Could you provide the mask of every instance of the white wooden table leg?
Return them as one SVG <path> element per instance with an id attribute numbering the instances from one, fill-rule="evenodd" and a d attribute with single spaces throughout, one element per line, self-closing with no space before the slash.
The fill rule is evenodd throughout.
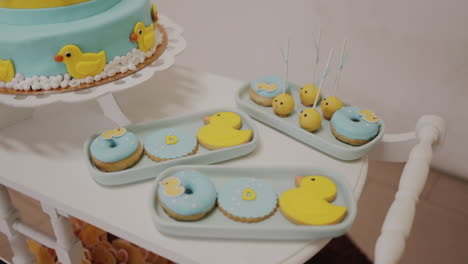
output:
<path id="1" fill-rule="evenodd" d="M 42 203 L 42 207 L 44 211 L 50 216 L 51 222 L 57 241 L 57 245 L 55 249 L 57 254 L 58 260 L 63 264 L 76 264 L 80 263 L 83 255 L 83 249 L 79 240 L 74 236 L 71 223 L 68 218 L 59 214 L 56 209 L 48 206 Z"/>
<path id="2" fill-rule="evenodd" d="M 417 145 L 412 149 L 400 179 L 399 187 L 394 200 L 388 212 L 383 225 L 381 234 L 377 241 L 375 252 L 375 264 L 396 264 L 400 259 L 404 251 L 406 239 L 410 233 L 415 215 L 417 202 L 427 180 L 428 175 L 432 158 L 432 145 L 443 140 L 445 133 L 445 123 L 440 117 L 434 116 L 424 116 L 418 122 L 416 129 L 416 137 L 419 141 Z"/>
<path id="3" fill-rule="evenodd" d="M 20 234 L 14 230 L 13 226 L 16 221 L 19 217 L 17 211 L 14 207 L 9 196 L 8 191 L 6 187 L 0 184 L 0 231 L 6 235 L 9 241 L 12 250 L 14 255 L 13 258 L 13 264 L 30 264 L 34 263 L 34 256 L 30 252 L 27 245 L 25 237 Z"/>
<path id="4" fill-rule="evenodd" d="M 102 96 L 97 99 L 101 108 L 104 113 L 105 116 L 110 119 L 114 122 L 119 126 L 122 127 L 131 124 L 130 120 L 128 119 L 122 111 L 120 107 L 114 97 L 111 93 Z"/>

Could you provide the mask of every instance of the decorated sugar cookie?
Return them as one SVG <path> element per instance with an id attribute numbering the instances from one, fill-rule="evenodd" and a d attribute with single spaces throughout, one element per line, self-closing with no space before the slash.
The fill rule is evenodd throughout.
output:
<path id="1" fill-rule="evenodd" d="M 150 158 L 155 161 L 159 162 L 183 157 L 195 154 L 198 150 L 198 145 L 197 141 L 196 136 L 186 132 L 186 131 L 179 129 L 175 129 L 170 128 L 166 129 L 163 129 L 153 133 L 144 141 L 145 154 Z"/>
<path id="2" fill-rule="evenodd" d="M 252 139 L 253 134 L 253 130 L 240 130 L 242 123 L 241 117 L 235 113 L 231 112 L 221 112 L 205 118 L 206 125 L 199 130 L 197 134 L 198 142 L 205 148 L 209 150 L 213 150 L 240 145 L 247 143 Z"/>
<path id="3" fill-rule="evenodd" d="M 372 111 L 366 110 L 361 110 L 357 107 L 343 107 L 335 113 L 331 119 L 330 126 L 332 133 L 338 140 L 355 146 L 359 146 L 367 143 L 377 136 L 380 130 L 380 120 Z"/>
<path id="4" fill-rule="evenodd" d="M 92 141 L 90 148 L 90 152 L 92 160 L 96 167 L 103 171 L 110 172 L 118 171 L 126 169 L 134 165 L 141 157 L 143 153 L 143 147 L 140 143 L 136 135 L 128 131 L 124 128 L 117 128 L 117 129 L 106 131 Z"/>
<path id="5" fill-rule="evenodd" d="M 158 201 L 168 215 L 177 220 L 192 221 L 200 219 L 204 217 L 215 207 L 217 194 L 214 185 L 207 175 L 194 171 L 180 171 L 161 181 L 158 187 Z"/>
<path id="6" fill-rule="evenodd" d="M 236 221 L 253 223 L 262 221 L 272 216 L 277 211 L 277 196 L 274 190 L 267 182 L 253 178 L 239 178 L 225 183 L 218 191 L 218 201 L 219 209 L 228 217 Z"/>
<path id="7" fill-rule="evenodd" d="M 336 199 L 337 191 L 335 183 L 326 177 L 322 176 L 308 176 L 304 177 L 298 176 L 295 180 L 298 187 L 287 191 L 282 194 L 279 199 L 279 204 L 281 212 L 287 219 L 293 223 L 301 225 L 329 225 L 336 224 L 342 221 L 346 215 L 347 211 L 347 207 L 330 204 Z"/>
<path id="8" fill-rule="evenodd" d="M 85 78 L 89 76 L 93 77 L 99 74 L 103 71 L 106 64 L 106 55 L 105 51 L 101 51 L 98 53 L 83 53 L 79 47 L 75 45 L 65 45 L 54 58 L 56 62 L 62 63 L 63 62 L 66 66 L 69 74 L 73 77 L 79 79 Z"/>
<path id="9" fill-rule="evenodd" d="M 274 98 L 283 92 L 282 88 L 284 81 L 282 77 L 271 75 L 267 75 L 255 80 L 250 83 L 249 94 L 251 99 L 256 103 L 263 106 L 272 106 Z M 290 84 L 289 83 L 285 90 L 286 94 L 290 92 Z"/>

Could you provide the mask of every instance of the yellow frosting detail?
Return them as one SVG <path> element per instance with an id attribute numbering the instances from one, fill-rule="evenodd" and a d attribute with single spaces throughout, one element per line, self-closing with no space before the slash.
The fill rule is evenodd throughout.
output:
<path id="1" fill-rule="evenodd" d="M 168 145 L 172 145 L 177 143 L 178 142 L 178 138 L 175 136 L 169 135 L 171 136 L 167 136 L 166 139 L 166 144 Z"/>
<path id="2" fill-rule="evenodd" d="M 322 117 L 320 113 L 315 109 L 311 108 L 310 108 L 303 110 L 299 115 L 299 123 L 302 128 L 310 132 L 312 132 L 320 128 L 322 123 Z"/>
<path id="3" fill-rule="evenodd" d="M 0 1 L 0 8 L 23 9 L 31 9 L 48 8 L 61 7 L 73 5 L 90 1 L 91 0 L 2 0 L 4 1 Z"/>
<path id="4" fill-rule="evenodd" d="M 253 130 L 239 130 L 242 125 L 242 121 L 239 115 L 231 112 L 221 112 L 209 117 L 206 121 L 209 123 L 200 129 L 197 134 L 198 141 L 204 144 L 219 148 L 229 147 L 238 145 L 246 143 L 250 141 L 253 135 Z"/>
<path id="5" fill-rule="evenodd" d="M 247 201 L 251 201 L 256 199 L 256 192 L 253 190 L 248 188 L 244 190 L 242 195 L 242 199 Z"/>
<path id="6" fill-rule="evenodd" d="M 164 194 L 171 197 L 175 197 L 179 196 L 185 192 L 185 188 L 182 186 L 180 186 L 181 183 L 180 179 L 179 179 L 175 177 L 169 177 L 160 183 L 164 188 Z"/>
<path id="7" fill-rule="evenodd" d="M 325 98 L 321 103 L 321 109 L 323 114 L 326 119 L 330 120 L 334 113 L 343 107 L 343 103 L 338 97 L 334 96 L 332 96 Z"/>
<path id="8" fill-rule="evenodd" d="M 116 128 L 118 129 L 109 130 L 102 133 L 102 137 L 105 139 L 108 139 L 120 137 L 126 134 L 127 130 L 124 128 Z"/>
<path id="9" fill-rule="evenodd" d="M 305 176 L 300 181 L 300 186 L 297 188 L 288 190 L 281 195 L 279 199 L 279 204 L 282 212 L 286 218 L 297 224 L 310 225 L 327 225 L 336 224 L 342 221 L 346 215 L 347 211 L 347 207 L 330 204 L 335 200 L 337 191 L 335 183 L 326 177 L 322 176 Z"/>
<path id="10" fill-rule="evenodd" d="M 375 113 L 369 110 L 363 110 L 359 111 L 359 113 L 366 121 L 371 122 L 376 122 L 380 120 L 380 118 L 379 117 L 375 115 Z"/>
<path id="11" fill-rule="evenodd" d="M 6 82 L 10 82 L 14 77 L 15 75 L 15 71 L 14 66 L 11 60 L 1 60 L 0 58 L 0 81 Z"/>
<path id="12" fill-rule="evenodd" d="M 279 115 L 284 117 L 290 115 L 288 114 L 292 113 L 295 107 L 295 103 L 293 98 L 290 94 L 286 93 L 284 93 L 275 97 L 273 101 L 273 108 L 275 113 Z"/>
<path id="13" fill-rule="evenodd" d="M 141 51 L 146 52 L 150 51 L 153 47 L 155 44 L 155 30 L 153 22 L 150 26 L 146 27 L 144 23 L 143 22 L 139 22 L 135 25 L 133 35 L 134 33 L 137 37 L 138 47 Z"/>
<path id="14" fill-rule="evenodd" d="M 63 62 L 66 66 L 68 71 L 71 76 L 78 79 L 82 79 L 90 76 L 94 76 L 99 74 L 103 71 L 106 64 L 106 55 L 104 50 L 98 53 L 83 53 L 79 47 L 75 45 L 65 45 L 59 52 L 55 57 L 61 56 Z"/>
<path id="15" fill-rule="evenodd" d="M 259 90 L 272 91 L 273 91 L 277 89 L 277 86 L 274 84 L 260 83 L 256 85 Z"/>
<path id="16" fill-rule="evenodd" d="M 317 96 L 317 94 L 319 98 L 317 99 L 320 100 L 322 95 L 318 94 L 319 90 L 318 87 L 315 87 L 314 83 L 313 83 L 303 86 L 300 90 L 300 98 L 303 105 L 308 106 L 312 106 L 314 103 Z"/>

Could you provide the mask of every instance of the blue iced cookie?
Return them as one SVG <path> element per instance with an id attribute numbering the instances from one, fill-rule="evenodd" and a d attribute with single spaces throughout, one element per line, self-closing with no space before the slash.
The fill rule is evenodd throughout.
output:
<path id="1" fill-rule="evenodd" d="M 253 178 L 239 178 L 225 183 L 218 191 L 218 201 L 219 209 L 228 217 L 236 221 L 253 223 L 265 220 L 274 214 L 277 209 L 277 195 L 273 188 L 269 184 L 264 181 Z"/>
<path id="2" fill-rule="evenodd" d="M 191 221 L 200 219 L 207 215 L 215 206 L 217 194 L 214 185 L 208 176 L 195 171 L 180 171 L 160 182 L 158 188 L 158 197 L 160 204 L 168 215 L 178 220 Z"/>
<path id="3" fill-rule="evenodd" d="M 163 161 L 174 159 L 186 156 L 195 154 L 198 150 L 198 142 L 195 134 L 190 134 L 182 130 L 169 128 L 160 130 L 152 134 L 144 140 L 144 146 L 146 155 L 153 160 L 158 162 Z"/>
<path id="4" fill-rule="evenodd" d="M 273 100 L 274 98 L 283 92 L 284 79 L 282 77 L 271 75 L 267 75 L 269 76 L 264 76 L 251 82 L 249 92 L 250 98 L 256 103 L 265 106 L 272 106 Z M 290 91 L 291 85 L 289 82 L 284 92 L 289 93 Z"/>
<path id="5" fill-rule="evenodd" d="M 365 144 L 378 135 L 380 128 L 380 120 L 372 111 L 366 110 L 361 110 L 357 107 L 344 107 L 334 113 L 331 119 L 330 127 L 332 132 L 337 139 L 348 144 L 357 146 Z"/>
<path id="6" fill-rule="evenodd" d="M 128 131 L 124 128 L 118 128 L 113 130 L 108 130 L 93 140 L 90 147 L 90 152 L 93 163 L 102 171 L 110 172 L 123 170 L 132 166 L 141 158 L 143 151 L 143 147 L 140 143 L 136 135 Z"/>

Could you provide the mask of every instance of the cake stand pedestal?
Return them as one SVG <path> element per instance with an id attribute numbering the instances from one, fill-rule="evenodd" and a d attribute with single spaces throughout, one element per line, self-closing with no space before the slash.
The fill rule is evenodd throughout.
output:
<path id="1" fill-rule="evenodd" d="M 175 56 L 179 55 L 186 47 L 186 42 L 182 35 L 183 29 L 167 17 L 163 15 L 159 15 L 159 22 L 165 29 L 168 34 L 168 46 L 162 55 L 150 65 L 141 70 L 126 77 L 113 82 L 87 89 L 64 93 L 37 95 L 22 95 L 0 94 L 0 129 L 8 127 L 15 123 L 25 120 L 33 116 L 34 112 L 38 107 L 58 102 L 71 103 L 76 103 L 90 100 L 97 99 L 105 116 L 110 119 L 118 126 L 124 126 L 131 123 L 121 110 L 113 95 L 113 93 L 135 87 L 151 78 L 157 72 L 164 71 L 173 65 L 175 61 Z"/>

